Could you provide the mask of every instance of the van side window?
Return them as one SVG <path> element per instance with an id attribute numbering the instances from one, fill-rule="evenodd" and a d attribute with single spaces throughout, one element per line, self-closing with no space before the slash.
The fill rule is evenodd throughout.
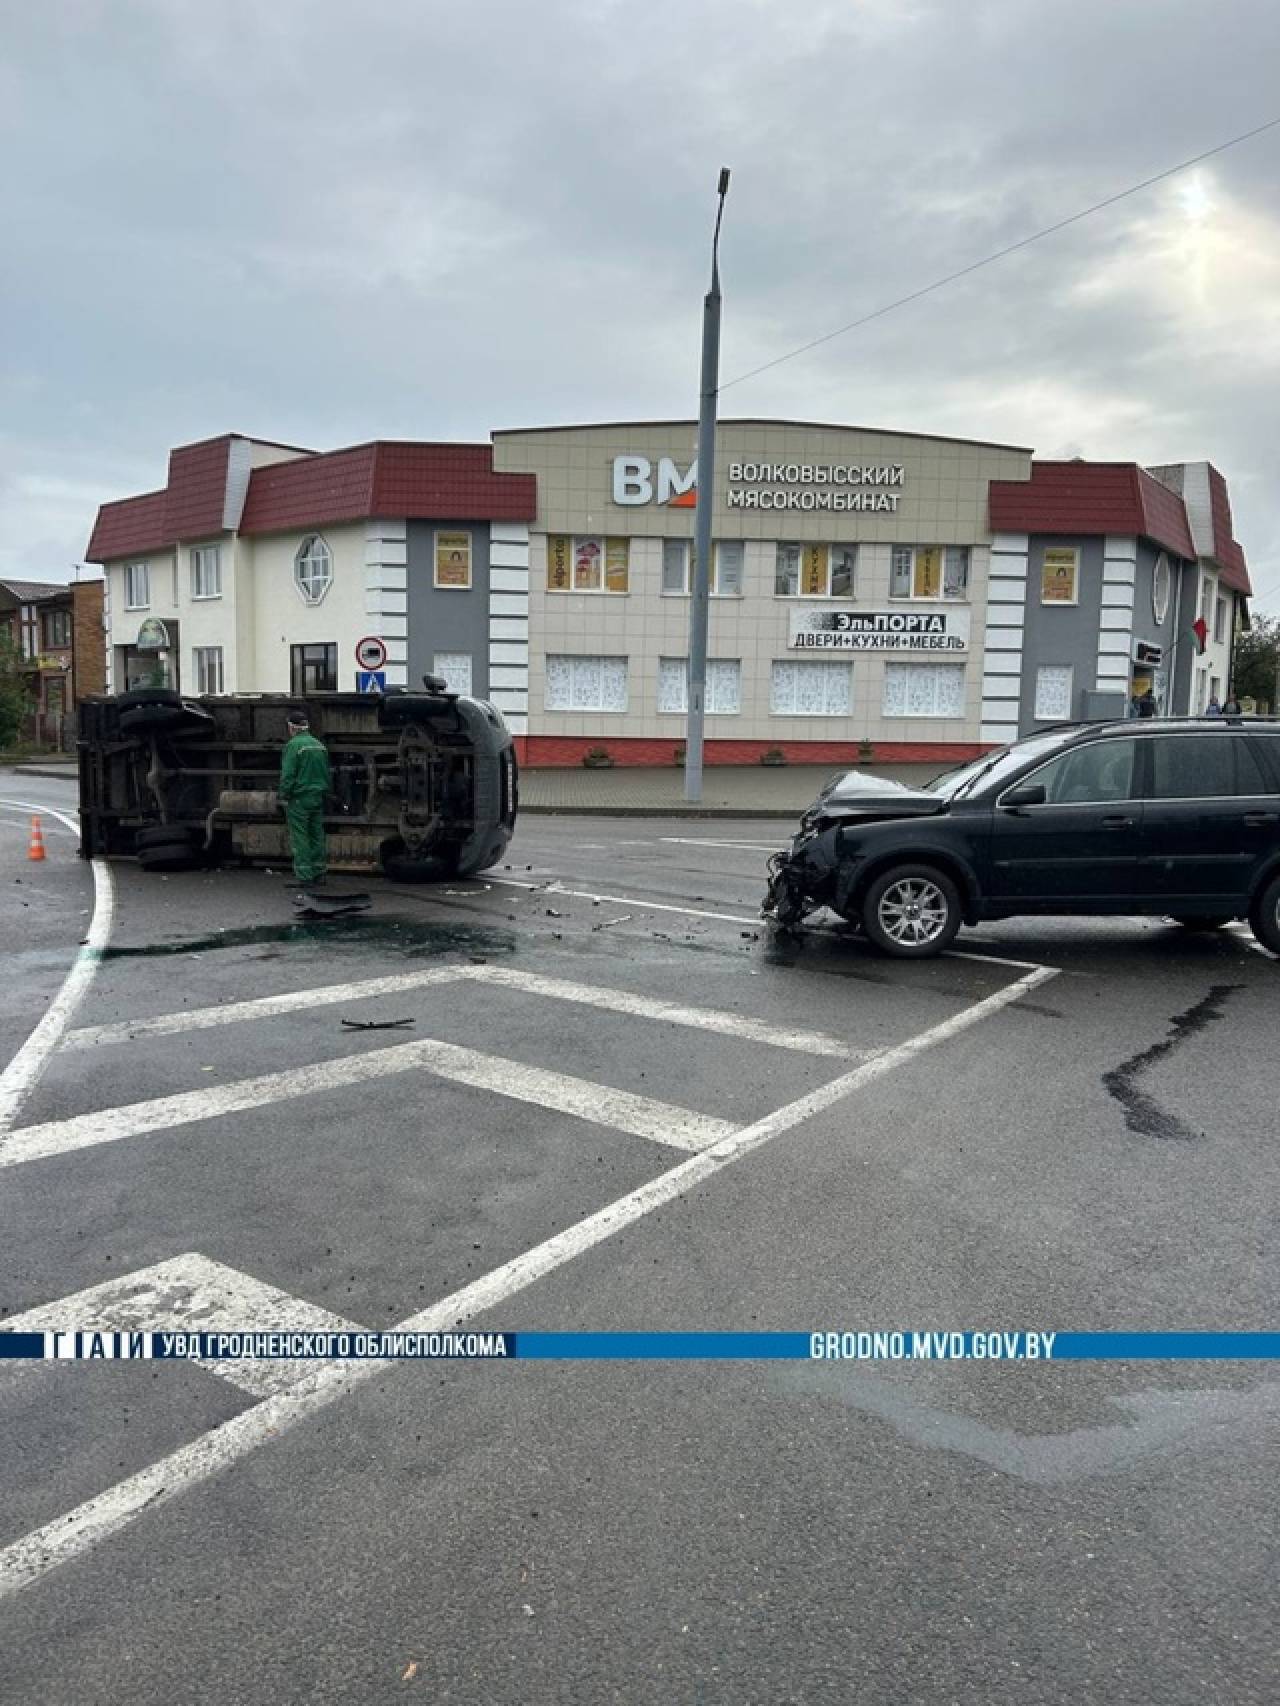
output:
<path id="1" fill-rule="evenodd" d="M 1127 800 L 1132 797 L 1136 747 L 1134 739 L 1095 742 L 1074 748 L 1022 779 L 1045 787 L 1047 804 L 1101 804 Z"/>
<path id="2" fill-rule="evenodd" d="M 1252 756 L 1261 757 L 1265 771 L 1269 769 L 1269 775 L 1265 777 L 1262 792 L 1273 794 L 1280 792 L 1280 734 L 1251 734 L 1245 742 Z"/>
<path id="3" fill-rule="evenodd" d="M 1151 797 L 1156 800 L 1214 798 L 1259 794 L 1269 792 L 1261 767 L 1246 738 L 1232 735 L 1157 736 L 1153 741 Z"/>

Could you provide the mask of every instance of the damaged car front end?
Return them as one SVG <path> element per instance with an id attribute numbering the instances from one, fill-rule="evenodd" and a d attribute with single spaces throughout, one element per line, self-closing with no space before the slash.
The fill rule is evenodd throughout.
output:
<path id="1" fill-rule="evenodd" d="M 854 924 L 858 922 L 857 901 L 865 863 L 865 843 L 859 832 L 871 824 L 938 815 L 946 811 L 947 801 L 942 795 L 855 770 L 832 777 L 804 816 L 789 849 L 772 856 L 768 863 L 768 886 L 762 916 L 784 930 L 795 930 L 811 913 L 827 907 Z"/>

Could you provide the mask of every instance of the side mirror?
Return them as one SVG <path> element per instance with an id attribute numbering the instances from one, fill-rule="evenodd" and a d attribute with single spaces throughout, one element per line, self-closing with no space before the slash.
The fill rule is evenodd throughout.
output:
<path id="1" fill-rule="evenodd" d="M 1007 808 L 1022 808 L 1046 803 L 1046 792 L 1043 784 L 1025 784 L 1013 788 L 1002 797 L 1001 805 Z"/>

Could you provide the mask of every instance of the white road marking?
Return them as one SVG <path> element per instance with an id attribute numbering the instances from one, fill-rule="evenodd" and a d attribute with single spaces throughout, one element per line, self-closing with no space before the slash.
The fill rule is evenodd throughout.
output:
<path id="1" fill-rule="evenodd" d="M 696 847 L 735 849 L 771 854 L 780 851 L 786 844 L 785 840 L 769 844 L 762 844 L 725 840 L 712 840 L 705 838 L 698 838 L 666 836 L 660 838 L 662 843 Z"/>
<path id="2" fill-rule="evenodd" d="M 612 988 L 580 984 L 497 966 L 474 967 L 470 974 L 478 980 L 560 1000 L 713 1032 L 791 1051 L 845 1059 L 864 1058 L 875 1051 L 857 1049 L 835 1037 L 818 1032 L 784 1030 L 771 1023 L 720 1010 L 700 1007 L 689 1007 Z"/>
<path id="3" fill-rule="evenodd" d="M 106 861 L 97 857 L 90 862 L 94 884 L 94 909 L 87 936 L 63 983 L 38 1023 L 0 1074 L 0 1151 L 24 1100 L 39 1079 L 93 979 L 101 951 L 108 944 L 114 911 L 114 882 Z M 0 803 L 53 817 L 78 835 L 78 825 L 71 817 L 48 806 L 6 799 Z"/>
<path id="4" fill-rule="evenodd" d="M 115 1044 L 142 1037 L 179 1034 L 183 1032 L 257 1020 L 328 1005 L 361 1001 L 437 984 L 462 981 L 483 968 L 459 965 L 289 992 L 280 995 L 73 1030 L 63 1042 L 64 1051 Z"/>
<path id="5" fill-rule="evenodd" d="M 961 1034 L 1058 974 L 1054 968 L 1042 967 L 917 1036 L 742 1129 L 457 1292 L 408 1318 L 396 1331 L 444 1330 L 498 1305 L 713 1176 L 726 1167 L 928 1049 Z M 145 1510 L 154 1509 L 224 1470 L 266 1441 L 279 1436 L 386 1369 L 384 1363 L 324 1364 L 289 1392 L 265 1400 L 101 1494 L 0 1550 L 0 1599 L 23 1589 L 64 1563 L 83 1556 L 120 1531 Z"/>
<path id="6" fill-rule="evenodd" d="M 513 886 L 526 890 L 537 890 L 544 893 L 599 901 L 603 903 L 635 906 L 643 910 L 658 911 L 743 924 L 759 925 L 761 921 L 758 914 L 751 916 L 733 915 L 624 896 L 619 896 L 568 888 L 557 881 L 546 883 L 529 882 L 507 878 L 491 878 L 492 882 L 504 886 Z"/>
<path id="7" fill-rule="evenodd" d="M 199 1332 L 280 1330 L 338 1332 L 363 1330 L 356 1323 L 193 1251 L 89 1288 L 0 1321 L 0 1331 L 171 1331 Z M 259 1399 L 289 1390 L 315 1370 L 309 1361 L 200 1361 L 196 1364 Z M 50 1366 L 69 1369 L 73 1363 L 23 1362 L 6 1365 L 14 1373 Z"/>
<path id="8" fill-rule="evenodd" d="M 835 1037 L 818 1032 L 782 1030 L 768 1022 L 716 1009 L 686 1006 L 610 988 L 577 983 L 496 966 L 466 966 L 403 974 L 176 1013 L 72 1031 L 63 1044 L 65 1051 L 116 1044 L 143 1037 L 174 1034 L 266 1018 L 325 1005 L 356 1002 L 440 983 L 483 982 L 563 1001 L 704 1030 L 801 1053 L 845 1059 L 865 1059 L 873 1051 L 855 1048 Z"/>
<path id="9" fill-rule="evenodd" d="M 596 1083 L 434 1040 L 423 1039 L 356 1055 L 21 1128 L 0 1142 L 0 1168 L 220 1117 L 410 1071 L 425 1070 L 449 1080 L 608 1126 L 675 1148 L 699 1150 L 739 1129 L 730 1122 Z"/>

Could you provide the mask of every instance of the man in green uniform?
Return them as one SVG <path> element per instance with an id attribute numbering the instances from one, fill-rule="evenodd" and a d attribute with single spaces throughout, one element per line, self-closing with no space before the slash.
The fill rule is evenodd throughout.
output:
<path id="1" fill-rule="evenodd" d="M 332 783 L 327 749 L 310 733 L 308 718 L 302 713 L 292 713 L 288 720 L 289 739 L 283 751 L 278 792 L 286 814 L 295 878 L 309 886 L 325 882 L 327 867 L 326 845 L 323 821 L 325 799 Z"/>

